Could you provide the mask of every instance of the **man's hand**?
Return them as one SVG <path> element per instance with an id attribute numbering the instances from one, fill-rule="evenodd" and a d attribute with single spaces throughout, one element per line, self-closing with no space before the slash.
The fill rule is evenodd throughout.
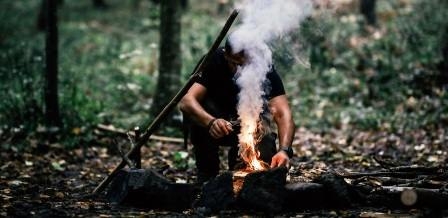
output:
<path id="1" fill-rule="evenodd" d="M 209 128 L 209 132 L 212 137 L 216 139 L 220 138 L 227 135 L 233 131 L 232 124 L 229 122 L 223 119 L 214 119 L 216 120 L 212 120 Z"/>
<path id="2" fill-rule="evenodd" d="M 272 157 L 271 164 L 270 168 L 280 167 L 284 166 L 289 169 L 290 165 L 290 161 L 288 156 L 285 151 L 280 151 Z"/>

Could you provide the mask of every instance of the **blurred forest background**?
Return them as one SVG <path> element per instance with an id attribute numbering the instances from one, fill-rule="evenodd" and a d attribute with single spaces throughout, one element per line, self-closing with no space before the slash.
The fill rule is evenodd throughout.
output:
<path id="1" fill-rule="evenodd" d="M 325 131 L 332 128 L 345 129 L 355 128 L 403 133 L 409 129 L 424 128 L 439 128 L 447 125 L 448 119 L 447 74 L 448 4 L 442 0 L 421 1 L 417 0 L 377 1 L 372 15 L 361 10 L 358 2 L 349 0 L 329 1 L 316 1 L 316 10 L 299 30 L 273 44 L 275 63 L 285 82 L 297 125 L 317 131 Z M 58 95 L 60 112 L 59 138 L 64 141 L 65 146 L 72 147 L 89 140 L 97 124 L 108 124 L 127 129 L 137 126 L 145 127 L 185 81 L 202 55 L 206 53 L 227 17 L 232 6 L 232 1 L 184 1 L 179 9 L 179 37 L 173 41 L 179 45 L 178 59 L 163 65 L 176 65 L 170 69 L 161 69 L 160 52 L 162 47 L 160 37 L 161 22 L 158 1 L 129 0 L 86 1 L 59 1 L 58 8 L 59 57 L 58 66 Z M 2 147 L 6 148 L 26 143 L 28 138 L 36 138 L 50 130 L 45 119 L 45 27 L 39 19 L 42 1 L 38 0 L 23 1 L 1 1 L 0 44 L 1 53 L 0 62 L 1 92 L 0 115 Z M 179 125 L 169 125 L 162 129 L 162 134 L 181 136 Z M 158 82 L 166 94 L 156 99 Z M 174 119 L 181 119 L 177 113 Z"/>
<path id="2" fill-rule="evenodd" d="M 109 135 L 97 129 L 100 124 L 128 130 L 138 126 L 144 130 L 163 107 L 183 85 L 202 56 L 207 52 L 231 11 L 236 1 L 228 0 L 205 1 L 195 0 L 171 1 L 145 0 L 49 0 L 51 6 L 40 0 L 2 0 L 0 4 L 0 169 L 1 216 L 8 216 L 69 216 L 69 209 L 74 213 L 110 212 L 110 206 L 100 201 L 82 200 L 82 195 L 89 193 L 121 160 L 114 144 L 129 144 L 125 133 L 120 142 L 115 141 L 116 132 Z M 372 159 L 372 155 L 379 155 L 403 165 L 447 164 L 448 121 L 448 0 L 314 0 L 314 12 L 296 31 L 272 44 L 275 65 L 284 81 L 298 129 L 293 145 L 296 152 L 290 171 L 291 178 L 303 175 L 304 169 L 340 168 L 360 170 L 377 169 L 381 166 Z M 189 151 L 184 149 L 180 141 L 153 141 L 142 149 L 144 165 L 158 169 L 160 173 L 176 182 L 194 182 L 194 162 Z M 180 113 L 176 111 L 156 134 L 175 139 L 182 137 Z M 341 217 L 344 213 L 331 213 L 324 216 Z"/>

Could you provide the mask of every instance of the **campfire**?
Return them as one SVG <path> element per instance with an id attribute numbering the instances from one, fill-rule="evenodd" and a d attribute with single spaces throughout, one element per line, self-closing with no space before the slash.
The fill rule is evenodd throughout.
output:
<path id="1" fill-rule="evenodd" d="M 264 171 L 269 169 L 269 165 L 265 162 L 260 159 L 260 153 L 258 150 L 257 145 L 261 140 L 264 134 L 264 128 L 261 122 L 254 119 L 244 119 L 240 122 L 233 123 L 234 126 L 237 125 L 241 127 L 241 131 L 239 137 L 239 155 L 245 164 L 245 168 L 239 169 L 233 172 L 233 192 L 236 197 L 239 194 L 243 186 L 244 180 L 247 175 L 252 172 L 257 171 Z"/>
<path id="2" fill-rule="evenodd" d="M 269 165 L 260 159 L 260 154 L 257 148 L 257 145 L 261 140 L 264 134 L 263 127 L 262 123 L 258 120 L 252 119 L 242 119 L 241 126 L 241 132 L 239 135 L 239 154 L 244 162 L 246 163 L 246 169 L 241 170 L 246 172 L 264 170 L 269 169 Z"/>

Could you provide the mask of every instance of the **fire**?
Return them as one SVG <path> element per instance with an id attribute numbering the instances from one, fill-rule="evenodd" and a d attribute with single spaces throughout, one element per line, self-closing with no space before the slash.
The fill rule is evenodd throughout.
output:
<path id="1" fill-rule="evenodd" d="M 241 128 L 241 132 L 239 136 L 240 151 L 240 155 L 243 160 L 247 165 L 247 170 L 253 171 L 254 170 L 264 170 L 268 168 L 268 164 L 259 159 L 260 154 L 256 146 L 260 141 L 263 134 L 261 130 L 260 132 L 262 126 L 259 124 L 258 120 L 252 119 L 242 119 Z"/>

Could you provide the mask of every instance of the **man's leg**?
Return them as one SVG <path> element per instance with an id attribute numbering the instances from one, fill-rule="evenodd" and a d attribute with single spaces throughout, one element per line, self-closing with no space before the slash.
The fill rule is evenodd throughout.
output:
<path id="1" fill-rule="evenodd" d="M 272 133 L 265 135 L 262 139 L 258 144 L 258 149 L 260 153 L 260 159 L 269 164 L 270 165 L 272 157 L 277 153 L 276 147 L 276 143 L 275 145 L 277 135 L 275 133 Z"/>
<path id="2" fill-rule="evenodd" d="M 229 170 L 235 170 L 240 168 L 239 166 L 241 161 L 238 156 L 238 149 L 239 151 L 238 142 L 238 137 L 236 133 L 234 132 L 230 134 L 221 139 L 220 141 L 223 146 L 230 147 L 230 148 L 228 151 L 228 162 Z"/>
<path id="3" fill-rule="evenodd" d="M 219 161 L 218 146 L 215 139 L 214 141 L 207 132 L 201 128 L 191 128 L 191 141 L 193 145 L 193 150 L 195 155 L 197 171 L 197 181 L 201 184 L 214 177 L 219 174 Z"/>

